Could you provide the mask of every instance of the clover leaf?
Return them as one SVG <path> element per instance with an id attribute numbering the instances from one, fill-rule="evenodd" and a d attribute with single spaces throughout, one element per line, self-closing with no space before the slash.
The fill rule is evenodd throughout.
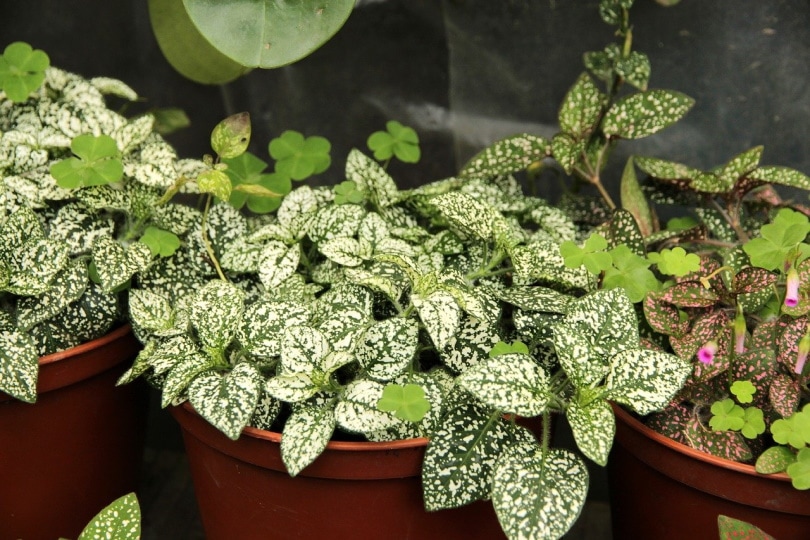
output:
<path id="1" fill-rule="evenodd" d="M 39 88 L 45 77 L 45 72 L 51 63 L 47 54 L 41 50 L 33 50 L 29 44 L 22 42 L 15 42 L 8 45 L 0 59 L 0 88 L 12 102 L 23 102 L 28 98 L 29 94 Z"/>
<path id="2" fill-rule="evenodd" d="M 731 399 L 725 399 L 714 402 L 710 408 L 713 415 L 710 421 L 710 426 L 712 430 L 719 431 L 733 430 L 738 431 L 743 428 L 745 422 L 744 417 L 745 411 Z"/>
<path id="3" fill-rule="evenodd" d="M 773 422 L 771 426 L 771 432 L 774 440 L 780 444 L 788 444 L 794 448 L 799 449 L 803 448 L 810 443 L 810 403 L 801 410 L 795 413 L 788 418 L 779 419 Z"/>
<path id="4" fill-rule="evenodd" d="M 625 244 L 621 244 L 609 252 L 613 263 L 611 268 L 606 269 L 603 281 L 603 288 L 610 289 L 619 287 L 624 289 L 631 301 L 635 303 L 643 300 L 648 292 L 659 290 L 661 285 L 649 268 L 651 264 L 647 259 L 636 254 Z"/>
<path id="5" fill-rule="evenodd" d="M 412 422 L 419 422 L 430 409 L 430 402 L 426 399 L 424 390 L 421 386 L 414 384 L 407 384 L 403 385 L 393 384 L 389 384 L 384 387 L 382 396 L 377 403 L 377 407 L 380 411 L 387 412 L 391 412 L 399 419 Z"/>
<path id="6" fill-rule="evenodd" d="M 700 260 L 699 256 L 693 253 L 687 253 L 682 247 L 676 247 L 671 249 L 664 249 L 659 252 L 652 252 L 647 255 L 647 259 L 651 262 L 657 265 L 659 271 L 663 274 L 681 277 L 700 269 Z"/>
<path id="7" fill-rule="evenodd" d="M 761 434 L 765 432 L 766 428 L 763 411 L 757 407 L 750 407 L 745 409 L 744 414 L 744 424 L 740 431 L 742 432 L 743 436 L 749 439 L 754 439 Z"/>
<path id="8" fill-rule="evenodd" d="M 792 484 L 795 489 L 803 490 L 810 489 L 810 448 L 804 448 L 798 453 L 796 462 L 787 467 L 787 474 L 792 478 Z"/>
<path id="9" fill-rule="evenodd" d="M 285 175 L 294 180 L 303 180 L 313 175 L 325 171 L 331 163 L 330 151 L 331 146 L 328 140 L 318 136 L 304 137 L 301 133 L 294 131 L 285 131 L 282 135 L 272 140 L 269 144 L 269 153 L 276 161 L 275 169 L 277 173 Z"/>
<path id="10" fill-rule="evenodd" d="M 86 134 L 75 137 L 71 142 L 71 150 L 74 156 L 55 163 L 50 168 L 50 173 L 56 180 L 59 186 L 66 189 L 71 189 L 109 184 L 121 180 L 123 176 L 123 167 L 120 157 L 120 152 L 114 139 L 106 135 L 96 136 Z"/>
<path id="11" fill-rule="evenodd" d="M 180 239 L 174 234 L 168 231 L 163 230 L 153 226 L 148 226 L 139 240 L 148 246 L 153 256 L 168 257 L 174 254 L 180 246 Z"/>
<path id="12" fill-rule="evenodd" d="M 333 190 L 334 192 L 334 200 L 335 204 L 357 204 L 363 201 L 364 195 L 362 191 L 357 188 L 357 185 L 354 181 L 346 180 L 335 186 Z"/>
<path id="13" fill-rule="evenodd" d="M 738 402 L 743 403 L 751 403 L 753 400 L 753 395 L 756 391 L 756 387 L 748 380 L 737 380 L 731 385 L 730 390 L 732 394 L 736 397 Z"/>
<path id="14" fill-rule="evenodd" d="M 603 251 L 608 248 L 607 240 L 599 234 L 591 234 L 582 247 L 569 240 L 563 242 L 560 246 L 560 254 L 564 257 L 565 266 L 569 268 L 578 268 L 583 265 L 593 274 L 597 275 L 611 267 L 612 263 L 612 258 L 609 253 Z"/>
<path id="15" fill-rule="evenodd" d="M 786 259 L 796 250 L 804 246 L 803 242 L 810 230 L 810 223 L 807 217 L 800 213 L 789 209 L 785 208 L 779 210 L 772 223 L 764 225 L 760 231 L 760 237 L 752 239 L 743 245 L 743 249 L 748 256 L 752 265 L 769 270 L 775 270 L 782 267 Z"/>
<path id="16" fill-rule="evenodd" d="M 231 205 L 238 209 L 246 205 L 250 211 L 259 214 L 265 214 L 276 210 L 280 205 L 284 195 L 288 194 L 291 190 L 291 181 L 289 177 L 278 173 L 265 173 L 267 163 L 248 151 L 235 158 L 222 160 L 228 167 L 224 172 L 230 179 L 233 186 L 229 201 Z"/>
<path id="17" fill-rule="evenodd" d="M 503 341 L 500 341 L 493 346 L 489 353 L 489 357 L 492 358 L 505 354 L 516 353 L 529 354 L 529 349 L 522 341 L 515 341 L 510 344 Z"/>
<path id="18" fill-rule="evenodd" d="M 386 131 L 378 131 L 371 134 L 366 141 L 376 160 L 383 161 L 389 160 L 394 156 L 406 163 L 417 163 L 421 156 L 418 136 L 415 130 L 393 120 L 386 122 Z"/>

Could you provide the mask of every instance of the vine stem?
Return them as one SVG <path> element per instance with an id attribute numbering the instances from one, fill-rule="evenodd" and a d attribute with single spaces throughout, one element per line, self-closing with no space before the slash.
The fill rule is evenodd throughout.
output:
<path id="1" fill-rule="evenodd" d="M 201 234 L 206 251 L 212 262 L 216 270 L 219 277 L 222 281 L 228 281 L 221 268 L 212 246 L 207 232 L 208 216 L 213 196 L 209 193 L 206 198 L 205 208 L 204 208 L 201 226 Z"/>

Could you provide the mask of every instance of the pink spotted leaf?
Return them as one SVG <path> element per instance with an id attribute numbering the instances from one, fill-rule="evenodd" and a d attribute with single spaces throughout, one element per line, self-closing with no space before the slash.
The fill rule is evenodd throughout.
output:
<path id="1" fill-rule="evenodd" d="M 771 288 L 778 278 L 778 274 L 758 267 L 746 267 L 739 271 L 733 278 L 732 287 L 733 292 L 740 294 L 745 293 L 757 293 Z"/>
<path id="2" fill-rule="evenodd" d="M 718 522 L 719 536 L 720 540 L 777 540 L 752 524 L 723 515 L 718 515 Z"/>
<path id="3" fill-rule="evenodd" d="M 643 307 L 645 318 L 652 329 L 662 334 L 672 336 L 682 336 L 687 332 L 689 327 L 687 321 L 681 321 L 678 309 L 673 305 L 667 302 L 661 300 L 658 293 L 649 293 L 643 303 Z"/>
<path id="4" fill-rule="evenodd" d="M 688 444 L 684 431 L 686 426 L 691 419 L 694 413 L 692 408 L 682 403 L 672 403 L 662 411 L 653 413 L 645 419 L 645 423 L 649 428 L 678 442 L 684 444 Z"/>
<path id="5" fill-rule="evenodd" d="M 709 307 L 715 305 L 719 298 L 714 290 L 705 288 L 700 281 L 682 281 L 671 286 L 661 292 L 660 299 L 681 308 L 696 308 Z"/>
<path id="6" fill-rule="evenodd" d="M 697 449 L 715 456 L 739 462 L 746 462 L 752 459 L 753 455 L 750 448 L 741 433 L 732 431 L 712 431 L 704 427 L 698 419 L 694 416 L 686 426 L 685 435 L 690 446 Z"/>
<path id="7" fill-rule="evenodd" d="M 770 386 L 768 397 L 775 411 L 785 418 L 789 417 L 798 409 L 801 391 L 799 383 L 788 375 L 780 374 L 773 379 Z"/>
<path id="8" fill-rule="evenodd" d="M 798 355 L 798 345 L 802 337 L 807 333 L 808 327 L 808 320 L 805 316 L 798 319 L 794 319 L 779 325 L 783 328 L 778 343 L 778 360 L 786 369 L 792 372 L 795 366 Z"/>

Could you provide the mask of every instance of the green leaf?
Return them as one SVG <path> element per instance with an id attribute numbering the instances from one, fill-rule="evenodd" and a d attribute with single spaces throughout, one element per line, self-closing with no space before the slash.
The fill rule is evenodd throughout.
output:
<path id="1" fill-rule="evenodd" d="M 407 163 L 416 163 L 420 160 L 421 151 L 420 153 L 418 134 L 411 128 L 405 126 L 394 120 L 386 122 L 386 131 L 377 131 L 371 134 L 367 140 L 367 144 L 369 148 L 373 152 L 375 159 L 382 161 L 386 161 L 395 156 L 401 161 Z"/>
<path id="2" fill-rule="evenodd" d="M 30 93 L 38 89 L 45 79 L 45 72 L 51 63 L 47 54 L 41 50 L 33 50 L 29 44 L 22 42 L 15 42 L 8 45 L 0 59 L 0 88 L 12 102 L 23 102 L 27 100 Z"/>
<path id="3" fill-rule="evenodd" d="M 795 453 L 785 446 L 772 446 L 764 451 L 757 459 L 755 465 L 756 471 L 761 474 L 773 474 L 785 471 L 789 465 L 796 461 L 796 457 Z"/>
<path id="4" fill-rule="evenodd" d="M 571 241 L 564 241 L 560 246 L 560 252 L 564 259 L 567 267 L 575 269 L 584 265 L 591 274 L 598 275 L 603 271 L 610 268 L 612 260 L 610 254 L 605 252 L 608 246 L 607 241 L 604 237 L 598 234 L 591 234 L 582 247 Z"/>
<path id="5" fill-rule="evenodd" d="M 388 208 L 398 200 L 399 196 L 398 190 L 394 181 L 386 171 L 376 162 L 358 150 L 354 149 L 349 152 L 346 162 L 346 179 L 355 183 L 357 189 L 367 194 L 368 198 L 379 208 Z"/>
<path id="6" fill-rule="evenodd" d="M 184 4 L 193 23 L 206 40 L 224 55 L 243 66 L 268 69 L 287 65 L 307 56 L 326 42 L 340 29 L 351 13 L 354 6 L 354 0 L 304 0 L 293 2 L 269 2 L 254 0 L 237 0 L 224 4 L 202 0 L 184 0 Z"/>
<path id="7" fill-rule="evenodd" d="M 106 135 L 79 135 L 71 141 L 71 150 L 75 156 L 55 163 L 50 168 L 50 172 L 57 182 L 58 186 L 67 189 L 71 189 L 109 184 L 121 180 L 124 172 L 119 150 L 114 139 Z"/>
<path id="8" fill-rule="evenodd" d="M 522 341 L 516 341 L 510 344 L 500 340 L 490 351 L 488 357 L 493 358 L 503 355 L 515 353 L 527 355 L 529 354 L 529 349 Z"/>
<path id="9" fill-rule="evenodd" d="M 415 320 L 395 317 L 376 322 L 366 330 L 361 339 L 354 349 L 354 354 L 368 376 L 373 379 L 380 381 L 390 380 L 402 373 L 407 369 L 417 352 L 418 338 L 418 326 Z"/>
<path id="10" fill-rule="evenodd" d="M 431 404 L 425 397 L 425 391 L 421 386 L 414 384 L 407 384 L 403 385 L 395 384 L 387 384 L 384 389 L 382 396 L 377 404 L 378 409 L 385 412 L 391 412 L 399 419 L 410 422 L 420 422 L 425 416 L 431 408 Z"/>
<path id="11" fill-rule="evenodd" d="M 629 95 L 618 100 L 606 113 L 603 120 L 603 131 L 608 136 L 629 139 L 639 139 L 653 134 L 676 122 L 687 113 L 694 103 L 693 99 L 681 93 L 665 90 L 652 90 Z"/>
<path id="12" fill-rule="evenodd" d="M 685 276 L 700 269 L 700 260 L 699 256 L 693 253 L 687 253 L 682 247 L 675 247 L 671 249 L 663 249 L 658 252 L 652 252 L 647 255 L 647 259 L 652 263 L 657 265 L 658 270 L 663 274 L 679 277 Z"/>
<path id="13" fill-rule="evenodd" d="M 658 351 L 643 349 L 621 351 L 611 359 L 610 370 L 605 386 L 607 391 L 606 398 L 629 406 L 639 414 L 645 415 L 665 407 L 678 390 L 680 390 L 691 371 L 691 365 L 674 355 Z"/>
<path id="14" fill-rule="evenodd" d="M 231 181 L 233 188 L 229 201 L 237 210 L 245 205 L 252 212 L 262 214 L 272 212 L 279 208 L 283 197 L 291 191 L 291 180 L 288 176 L 276 173 L 265 174 L 267 163 L 250 152 L 246 152 L 235 158 L 222 161 L 229 166 L 225 171 Z"/>
<path id="15" fill-rule="evenodd" d="M 632 156 L 626 163 L 621 179 L 620 188 L 620 194 L 621 206 L 631 214 L 635 220 L 643 237 L 647 237 L 654 232 L 654 219 L 648 201 L 642 190 L 637 178 Z"/>
<path id="16" fill-rule="evenodd" d="M 646 259 L 632 252 L 628 246 L 621 244 L 609 252 L 612 260 L 612 267 L 605 270 L 601 286 L 605 289 L 621 288 L 626 292 L 631 302 L 636 303 L 641 302 L 649 292 L 659 290 L 661 285 L 653 273 L 649 268 L 650 264 Z"/>
<path id="17" fill-rule="evenodd" d="M 346 204 L 358 204 L 362 202 L 364 198 L 364 193 L 357 188 L 357 184 L 351 180 L 346 180 L 337 185 L 333 188 L 334 192 L 334 202 L 339 205 Z"/>
<path id="18" fill-rule="evenodd" d="M 756 391 L 756 387 L 748 380 L 737 380 L 731 385 L 730 390 L 731 392 L 736 398 L 739 403 L 751 403 L 753 400 L 753 395 Z"/>
<path id="19" fill-rule="evenodd" d="M 483 175 L 492 177 L 510 174 L 524 170 L 529 167 L 532 163 L 541 161 L 547 156 L 550 150 L 550 143 L 544 138 L 528 134 L 521 134 L 497 141 L 477 154 L 462 168 L 460 175 L 467 177 Z"/>
<path id="20" fill-rule="evenodd" d="M 500 523 L 509 538 L 553 539 L 562 537 L 572 526 L 579 516 L 586 500 L 589 478 L 586 466 L 575 454 L 563 449 L 551 449 L 544 455 L 538 445 L 529 443 L 508 446 L 499 458 L 493 472 L 492 489 L 492 501 Z"/>
<path id="21" fill-rule="evenodd" d="M 787 467 L 787 474 L 791 477 L 793 488 L 801 490 L 805 490 L 810 489 L 810 448 L 803 448 L 798 453 L 796 462 Z"/>
<path id="22" fill-rule="evenodd" d="M 566 413 L 566 417 L 571 427 L 577 446 L 585 456 L 602 466 L 606 465 L 616 429 L 614 416 L 610 405 L 606 400 L 598 399 L 582 405 L 577 399 L 572 401 Z"/>
<path id="23" fill-rule="evenodd" d="M 765 532 L 749 523 L 726 516 L 722 515 L 718 515 L 718 528 L 720 536 L 720 540 L 730 540 L 738 538 L 749 540 L 776 540 Z"/>
<path id="24" fill-rule="evenodd" d="M 550 395 L 549 379 L 545 371 L 528 354 L 510 353 L 489 358 L 466 370 L 456 379 L 456 383 L 489 407 L 526 417 L 538 416 L 545 411 Z"/>
<path id="25" fill-rule="evenodd" d="M 331 163 L 330 151 L 331 147 L 329 141 L 322 137 L 314 136 L 305 138 L 301 133 L 287 130 L 282 135 L 272 140 L 269 144 L 269 153 L 276 161 L 276 171 L 294 180 L 303 180 L 314 174 L 318 174 L 325 171 Z"/>
<path id="26" fill-rule="evenodd" d="M 211 147 L 218 156 L 223 159 L 232 159 L 237 157 L 245 152 L 249 145 L 251 134 L 251 128 L 250 115 L 246 112 L 241 112 L 230 116 L 221 121 L 216 125 L 211 134 Z"/>
<path id="27" fill-rule="evenodd" d="M 119 540 L 139 540 L 141 533 L 141 515 L 139 503 L 135 493 L 130 493 L 117 499 L 98 513 L 88 524 L 81 533 L 78 540 L 114 539 Z"/>
<path id="28" fill-rule="evenodd" d="M 744 417 L 745 411 L 731 399 L 723 399 L 712 404 L 711 411 L 713 415 L 710 421 L 710 427 L 716 431 L 740 431 L 745 423 Z"/>
<path id="29" fill-rule="evenodd" d="M 248 423 L 255 409 L 262 390 L 263 379 L 257 368 L 252 364 L 244 362 L 238 364 L 229 372 L 224 375 L 214 372 L 207 372 L 194 379 L 188 390 L 190 402 L 200 415 L 232 440 L 238 439 L 242 430 Z"/>
<path id="30" fill-rule="evenodd" d="M 800 213 L 783 207 L 774 218 L 772 223 L 764 225 L 760 231 L 760 237 L 752 239 L 743 245 L 743 249 L 750 259 L 752 265 L 769 270 L 775 270 L 781 268 L 787 257 L 806 237 L 810 230 L 810 222 L 807 217 Z"/>
<path id="31" fill-rule="evenodd" d="M 593 129 L 599 117 L 606 102 L 606 98 L 595 85 L 588 74 L 583 73 L 569 90 L 563 100 L 558 115 L 560 127 L 563 131 L 576 139 L 580 139 L 587 136 Z"/>
<path id="32" fill-rule="evenodd" d="M 464 403 L 448 410 L 438 430 L 433 435 L 425 453 L 422 470 L 423 499 L 427 511 L 460 507 L 476 500 L 489 498 L 491 491 L 491 475 L 502 448 L 509 437 L 508 431 L 499 417 L 471 403 Z"/>
<path id="33" fill-rule="evenodd" d="M 199 174 L 196 179 L 197 185 L 201 193 L 210 193 L 222 201 L 227 201 L 230 199 L 233 187 L 230 179 L 224 171 L 217 169 L 209 169 Z"/>
<path id="34" fill-rule="evenodd" d="M 33 403 L 37 400 L 38 356 L 38 349 L 31 337 L 16 330 L 0 330 L 0 391 L 27 403 Z"/>
<path id="35" fill-rule="evenodd" d="M 318 457 L 323 452 L 333 433 L 336 424 L 334 411 L 330 408 L 321 406 L 304 406 L 295 409 L 285 423 L 280 445 L 283 462 L 290 476 L 295 476 Z"/>
<path id="36" fill-rule="evenodd" d="M 199 340 L 205 348 L 214 351 L 223 351 L 233 338 L 244 310 L 244 293 L 233 284 L 219 280 L 214 280 L 209 282 L 196 293 L 191 303 L 189 315 L 192 324 L 196 330 Z"/>
<path id="37" fill-rule="evenodd" d="M 148 247 L 153 256 L 168 257 L 174 254 L 181 245 L 179 237 L 171 232 L 163 230 L 154 226 L 148 226 L 139 240 Z"/>

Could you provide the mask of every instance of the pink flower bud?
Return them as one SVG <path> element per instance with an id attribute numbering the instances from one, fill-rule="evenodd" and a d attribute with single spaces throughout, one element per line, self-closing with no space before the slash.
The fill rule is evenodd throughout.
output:
<path id="1" fill-rule="evenodd" d="M 799 343 L 798 350 L 798 355 L 796 363 L 794 367 L 794 372 L 800 375 L 802 374 L 807 357 L 810 352 L 810 335 L 805 334 L 807 335 L 803 336 Z"/>
<path id="2" fill-rule="evenodd" d="M 735 353 L 740 354 L 745 353 L 745 345 L 746 323 L 745 319 L 742 313 L 739 311 L 734 321 L 735 350 Z"/>
<path id="3" fill-rule="evenodd" d="M 704 364 L 710 364 L 713 362 L 715 355 L 717 351 L 717 343 L 714 341 L 709 341 L 700 348 L 697 354 L 699 361 Z"/>
<path id="4" fill-rule="evenodd" d="M 789 307 L 795 307 L 799 302 L 799 286 L 800 282 L 798 272 L 792 267 L 788 272 L 787 276 L 786 291 L 786 295 L 784 300 L 784 304 Z"/>

